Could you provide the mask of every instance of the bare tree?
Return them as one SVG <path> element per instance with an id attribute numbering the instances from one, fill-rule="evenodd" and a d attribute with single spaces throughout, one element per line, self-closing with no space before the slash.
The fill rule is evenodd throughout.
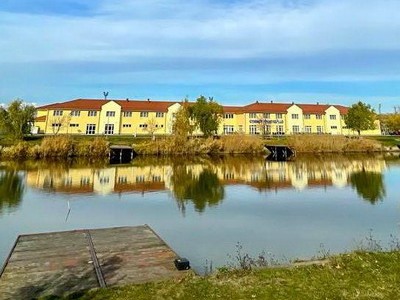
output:
<path id="1" fill-rule="evenodd" d="M 147 123 L 147 127 L 144 129 L 151 135 L 153 140 L 155 139 L 155 137 L 154 133 L 158 130 L 160 129 L 160 128 L 157 123 L 155 119 L 156 118 L 151 118 Z"/>
<path id="2" fill-rule="evenodd" d="M 51 125 L 53 134 L 56 135 L 61 131 L 61 129 L 66 127 L 68 128 L 71 118 L 71 116 L 69 115 L 64 115 L 62 116 L 55 116 L 49 120 Z"/>

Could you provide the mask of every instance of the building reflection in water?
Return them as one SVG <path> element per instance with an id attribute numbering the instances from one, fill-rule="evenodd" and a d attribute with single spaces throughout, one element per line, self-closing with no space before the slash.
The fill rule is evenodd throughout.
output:
<path id="1" fill-rule="evenodd" d="M 202 211 L 205 207 L 218 204 L 224 197 L 224 186 L 237 184 L 248 185 L 260 191 L 278 191 L 282 189 L 299 189 L 333 186 L 338 187 L 352 186 L 360 196 L 372 203 L 382 199 L 385 194 L 382 173 L 386 167 L 385 160 L 374 157 L 370 158 L 353 158 L 337 156 L 316 158 L 300 158 L 290 162 L 279 162 L 267 161 L 261 157 L 248 158 L 242 157 L 227 157 L 208 159 L 182 160 L 137 158 L 128 166 L 110 166 L 102 168 L 76 168 L 72 167 L 56 171 L 52 168 L 39 168 L 27 172 L 27 184 L 32 187 L 44 190 L 48 192 L 85 194 L 84 193 L 106 194 L 113 193 L 145 193 L 159 191 L 171 191 L 183 210 L 187 201 L 192 201 L 197 211 Z"/>

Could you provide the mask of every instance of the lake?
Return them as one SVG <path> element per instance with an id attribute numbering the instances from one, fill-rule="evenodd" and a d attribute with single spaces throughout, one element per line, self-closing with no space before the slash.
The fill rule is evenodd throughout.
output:
<path id="1" fill-rule="evenodd" d="M 389 156 L 341 155 L 299 156 L 292 162 L 271 162 L 260 156 L 234 156 L 182 158 L 137 157 L 129 165 L 108 165 L 104 163 L 93 164 L 86 162 L 30 162 L 20 163 L 4 161 L 0 163 L 0 263 L 5 260 L 18 234 L 68 230 L 84 228 L 97 228 L 148 224 L 181 256 L 188 258 L 193 266 L 200 272 L 211 262 L 215 268 L 232 262 L 239 242 L 243 252 L 255 256 L 264 251 L 279 260 L 312 258 L 322 252 L 338 253 L 354 249 L 370 234 L 385 247 L 399 234 L 400 210 L 400 159 L 398 154 Z"/>

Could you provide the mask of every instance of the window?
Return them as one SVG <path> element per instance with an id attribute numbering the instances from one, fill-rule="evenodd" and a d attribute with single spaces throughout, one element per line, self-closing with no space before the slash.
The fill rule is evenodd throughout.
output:
<path id="1" fill-rule="evenodd" d="M 142 128 L 147 128 L 148 125 L 146 124 L 140 124 L 139 127 Z"/>
<path id="2" fill-rule="evenodd" d="M 309 114 L 304 114 L 304 119 L 310 119 L 311 117 L 311 115 Z"/>
<path id="3" fill-rule="evenodd" d="M 239 125 L 239 126 L 238 129 L 239 127 L 239 132 L 243 132 L 243 125 Z"/>
<path id="4" fill-rule="evenodd" d="M 257 134 L 258 133 L 257 130 L 257 125 L 251 125 L 250 124 L 249 129 L 250 134 Z"/>
<path id="5" fill-rule="evenodd" d="M 115 111 L 107 111 L 106 113 L 106 117 L 115 117 Z"/>
<path id="6" fill-rule="evenodd" d="M 318 114 L 316 115 L 316 119 L 320 119 L 318 120 L 322 119 L 322 115 Z"/>
<path id="7" fill-rule="evenodd" d="M 226 134 L 233 134 L 234 132 L 234 126 L 232 125 L 224 125 L 223 128 L 223 133 Z"/>
<path id="8" fill-rule="evenodd" d="M 148 117 L 148 112 L 140 112 L 140 117 Z"/>
<path id="9" fill-rule="evenodd" d="M 249 118 L 257 118 L 257 114 L 255 113 L 250 113 L 249 116 Z"/>
<path id="10" fill-rule="evenodd" d="M 89 111 L 88 112 L 88 116 L 97 116 L 97 111 L 91 111 L 93 110 Z"/>
<path id="11" fill-rule="evenodd" d="M 305 126 L 305 128 L 304 128 L 306 133 L 311 133 L 312 131 L 312 130 L 311 126 Z"/>
<path id="12" fill-rule="evenodd" d="M 228 113 L 224 114 L 224 119 L 233 119 L 234 117 L 233 113 Z"/>
<path id="13" fill-rule="evenodd" d="M 162 112 L 157 112 L 156 115 L 157 118 L 163 118 L 164 117 L 164 113 Z"/>
<path id="14" fill-rule="evenodd" d="M 283 134 L 284 132 L 284 130 L 283 125 L 277 125 L 276 130 L 278 134 Z"/>
<path id="15" fill-rule="evenodd" d="M 299 125 L 293 125 L 292 128 L 293 133 L 295 134 L 300 133 L 300 129 Z"/>
<path id="16" fill-rule="evenodd" d="M 79 127 L 79 124 L 74 123 L 76 124 L 72 123 L 68 126 L 73 127 Z"/>
<path id="17" fill-rule="evenodd" d="M 85 186 L 90 185 L 90 178 L 86 176 L 82 176 L 84 177 L 81 177 L 80 184 L 81 186 Z"/>
<path id="18" fill-rule="evenodd" d="M 123 128 L 130 128 L 133 126 L 130 124 L 123 124 Z"/>
<path id="19" fill-rule="evenodd" d="M 317 126 L 317 133 L 321 134 L 322 132 L 323 134 L 323 126 Z"/>
<path id="20" fill-rule="evenodd" d="M 105 124 L 105 127 L 104 134 L 109 135 L 115 134 L 114 133 L 114 124 Z"/>
<path id="21" fill-rule="evenodd" d="M 293 114 L 291 115 L 292 119 L 299 119 L 299 115 L 297 114 Z"/>
<path id="22" fill-rule="evenodd" d="M 268 119 L 270 119 L 270 113 L 264 113 L 263 116 L 263 118 Z"/>
<path id="23" fill-rule="evenodd" d="M 331 126 L 331 129 L 335 129 L 336 131 L 337 127 L 338 126 Z"/>
<path id="24" fill-rule="evenodd" d="M 120 184 L 126 184 L 128 183 L 127 176 L 119 176 L 117 181 L 119 185 Z"/>
<path id="25" fill-rule="evenodd" d="M 72 111 L 71 111 L 70 115 L 73 116 L 78 116 L 76 117 L 80 116 L 80 111 L 78 110 L 74 110 Z"/>
<path id="26" fill-rule="evenodd" d="M 52 123 L 52 127 L 61 127 L 61 123 Z"/>
<path id="27" fill-rule="evenodd" d="M 283 117 L 282 113 L 277 113 L 276 115 L 276 119 L 282 119 Z"/>
<path id="28" fill-rule="evenodd" d="M 330 120 L 336 120 L 336 115 L 330 115 Z"/>
<path id="29" fill-rule="evenodd" d="M 89 135 L 94 135 L 96 130 L 96 125 L 94 124 L 87 124 L 86 129 L 86 134 Z"/>
<path id="30" fill-rule="evenodd" d="M 123 117 L 132 117 L 132 112 L 130 111 L 127 111 L 123 112 Z"/>
<path id="31" fill-rule="evenodd" d="M 53 115 L 54 116 L 62 116 L 63 115 L 63 111 L 61 110 L 54 110 Z"/>

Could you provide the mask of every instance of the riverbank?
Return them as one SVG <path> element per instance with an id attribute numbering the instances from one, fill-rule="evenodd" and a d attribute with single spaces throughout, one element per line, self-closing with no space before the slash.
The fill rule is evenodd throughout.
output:
<path id="1" fill-rule="evenodd" d="M 237 134 L 211 138 L 194 137 L 184 138 L 173 136 L 152 138 L 148 137 L 118 136 L 76 136 L 72 135 L 42 136 L 28 136 L 25 141 L 12 142 L 0 137 L 0 157 L 4 159 L 33 159 L 79 157 L 100 158 L 107 158 L 109 151 L 109 146 L 113 144 L 132 146 L 137 154 L 142 155 L 188 155 L 211 154 L 260 154 L 265 153 L 264 144 L 272 144 L 286 145 L 293 148 L 299 153 L 324 153 L 379 152 L 399 151 L 400 138 L 393 136 L 361 137 L 353 137 L 326 135 L 296 135 L 284 137 L 263 137 L 256 135 L 238 135 Z"/>
<path id="2" fill-rule="evenodd" d="M 170 281 L 95 290 L 86 292 L 80 295 L 75 295 L 76 299 L 212 299 L 301 299 L 307 300 L 318 299 L 400 299 L 399 277 L 400 271 L 400 251 L 392 252 L 354 252 L 331 257 L 317 264 L 305 265 L 299 265 L 291 267 L 281 267 L 247 270 L 221 270 L 210 276 L 205 277 L 191 276 L 179 281 Z"/>

